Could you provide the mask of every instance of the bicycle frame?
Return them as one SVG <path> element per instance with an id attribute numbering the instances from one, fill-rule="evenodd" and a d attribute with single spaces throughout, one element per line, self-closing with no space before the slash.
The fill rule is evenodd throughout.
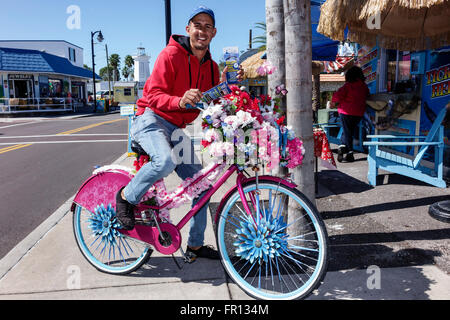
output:
<path id="1" fill-rule="evenodd" d="M 230 176 L 236 172 L 238 172 L 236 180 L 236 185 L 227 192 L 219 205 L 219 209 L 224 205 L 223 200 L 228 197 L 226 196 L 233 192 L 237 189 L 240 195 L 245 210 L 249 215 L 251 211 L 245 198 L 243 190 L 243 184 L 248 181 L 253 181 L 257 178 L 255 177 L 246 178 L 241 170 L 239 170 L 237 165 L 232 164 L 222 175 L 202 197 L 178 223 L 175 227 L 180 231 L 186 224 L 210 199 L 224 183 L 228 180 Z M 207 172 L 193 181 L 174 196 L 178 196 L 186 192 L 187 188 L 195 184 L 217 168 L 221 164 L 216 164 Z M 284 184 L 295 189 L 295 184 L 278 177 L 263 175 L 260 179 L 270 180 L 275 182 Z M 140 204 L 137 211 L 142 211 L 150 209 L 155 210 L 161 210 L 168 206 L 173 200 L 169 200 L 161 206 L 151 206 Z M 214 223 L 216 223 L 219 217 L 216 212 Z"/>
<path id="2" fill-rule="evenodd" d="M 85 208 L 90 212 L 94 212 L 96 205 L 102 203 L 107 206 L 109 204 L 115 203 L 115 195 L 118 189 L 127 184 L 131 178 L 128 172 L 121 169 L 112 169 L 100 173 L 89 178 L 81 187 L 74 200 L 75 203 Z M 219 218 L 218 213 L 224 205 L 228 195 L 237 190 L 239 192 L 245 212 L 251 215 L 252 212 L 244 195 L 243 186 L 247 181 L 254 181 L 256 177 L 245 178 L 243 170 L 240 170 L 236 164 L 232 164 L 211 187 L 176 225 L 172 225 L 168 223 L 163 223 L 168 232 L 173 233 L 173 238 L 180 238 L 180 231 L 186 224 L 210 199 L 225 182 L 229 179 L 231 175 L 237 172 L 236 185 L 229 190 L 221 200 L 213 222 L 217 223 Z M 154 245 L 157 238 L 158 230 L 150 226 L 137 224 L 132 231 L 119 230 L 123 234 L 148 243 Z M 160 206 L 153 206 L 140 203 L 137 207 L 137 212 L 143 212 L 147 210 L 160 210 L 165 208 L 171 204 L 174 199 L 170 199 Z M 186 186 L 173 197 L 174 198 L 183 194 L 190 186 L 194 185 L 203 179 L 216 169 L 221 164 L 216 164 L 204 174 L 200 176 Z M 259 178 L 269 180 L 279 183 L 284 184 L 290 187 L 296 187 L 296 185 L 279 177 L 263 175 Z M 253 198 L 249 200 L 255 205 Z M 71 207 L 73 212 L 74 206 Z M 91 196 L 95 193 L 95 197 Z M 171 250 L 166 252 L 173 252 Z"/>

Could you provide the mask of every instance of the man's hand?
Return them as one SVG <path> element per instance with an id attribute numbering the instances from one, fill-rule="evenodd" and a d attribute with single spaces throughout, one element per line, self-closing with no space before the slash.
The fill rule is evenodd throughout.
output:
<path id="1" fill-rule="evenodd" d="M 237 74 L 238 81 L 242 81 L 244 78 L 245 71 L 242 66 L 240 66 L 238 71 Z"/>
<path id="2" fill-rule="evenodd" d="M 179 103 L 179 107 L 183 109 L 187 108 L 186 107 L 186 104 L 190 104 L 190 105 L 194 106 L 201 100 L 202 96 L 202 92 L 198 89 L 191 89 L 187 91 L 186 91 Z"/>
<path id="3" fill-rule="evenodd" d="M 244 74 L 245 72 L 241 65 L 237 73 L 237 77 L 238 81 L 242 81 L 244 78 Z M 228 69 L 227 65 L 223 70 L 220 79 L 220 83 L 222 83 L 226 81 L 226 74 L 228 70 Z"/>

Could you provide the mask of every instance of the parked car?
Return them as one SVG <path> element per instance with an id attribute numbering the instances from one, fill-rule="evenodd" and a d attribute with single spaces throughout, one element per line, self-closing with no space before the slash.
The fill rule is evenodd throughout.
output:
<path id="1" fill-rule="evenodd" d="M 111 94 L 109 90 L 101 90 L 97 92 L 96 91 L 96 95 L 97 99 L 112 99 L 114 95 L 114 94 L 111 90 Z"/>

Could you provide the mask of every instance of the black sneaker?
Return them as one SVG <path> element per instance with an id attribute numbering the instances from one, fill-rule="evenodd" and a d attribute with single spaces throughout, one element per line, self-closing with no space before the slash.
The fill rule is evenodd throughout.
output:
<path id="1" fill-rule="evenodd" d="M 192 254 L 195 256 L 194 259 L 198 257 L 212 259 L 216 260 L 220 259 L 220 257 L 218 251 L 212 248 L 214 247 L 211 246 L 203 246 L 196 250 L 194 250 L 189 247 L 187 247 L 187 252 Z"/>
<path id="2" fill-rule="evenodd" d="M 116 195 L 116 215 L 118 220 L 122 226 L 124 230 L 131 230 L 133 229 L 135 225 L 134 206 L 122 198 L 121 193 L 123 189 L 124 188 L 121 188 Z"/>
<path id="3" fill-rule="evenodd" d="M 353 152 L 349 152 L 348 155 L 347 153 L 344 160 L 347 162 L 353 162 L 355 161 L 354 157 Z"/>

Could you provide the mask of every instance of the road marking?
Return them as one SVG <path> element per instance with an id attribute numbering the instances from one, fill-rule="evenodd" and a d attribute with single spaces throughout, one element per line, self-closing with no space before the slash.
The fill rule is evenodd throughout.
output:
<path id="1" fill-rule="evenodd" d="M 56 137 L 60 137 L 63 135 L 59 134 L 53 134 L 51 135 L 40 135 L 20 136 L 5 136 L 7 137 L 0 136 L 0 139 L 8 139 L 37 138 Z M 117 133 L 108 133 L 104 134 L 78 134 L 64 135 L 64 137 L 68 136 L 72 137 L 91 136 L 127 136 L 127 134 Z"/>
<path id="2" fill-rule="evenodd" d="M 15 143 L 17 142 L 11 143 L 0 143 L 0 145 L 5 145 L 16 144 L 12 146 L 0 149 L 0 154 L 15 150 L 26 147 L 33 145 L 31 144 L 46 143 L 64 143 L 95 142 L 117 142 L 128 141 L 126 140 L 89 140 L 85 141 L 68 141 L 62 142 L 64 141 L 42 142 L 23 142 L 20 144 Z M 93 128 L 101 125 L 127 120 L 122 118 L 120 119 L 107 121 L 86 126 L 75 129 L 60 133 L 56 134 L 57 136 L 64 135 L 72 135 L 70 134 Z M 8 137 L 3 137 L 6 138 Z"/>
<path id="3" fill-rule="evenodd" d="M 56 134 L 59 135 L 69 135 L 78 132 L 82 131 L 99 126 L 104 124 L 115 123 L 113 122 L 123 121 L 127 119 L 118 119 L 116 120 L 106 121 L 104 122 L 93 124 L 75 129 L 60 133 Z"/>
<path id="4" fill-rule="evenodd" d="M 39 121 L 35 121 L 31 122 L 21 123 L 9 125 L 1 127 L 0 128 L 0 129 L 4 129 L 12 127 L 24 125 L 37 123 Z"/>
<path id="5" fill-rule="evenodd" d="M 0 143 L 0 145 L 9 145 L 16 144 L 15 146 L 8 148 L 3 148 L 5 149 L 9 149 L 4 151 L 5 152 L 11 151 L 22 147 L 29 146 L 33 144 L 46 144 L 67 143 L 80 143 L 87 142 L 85 143 L 96 142 L 122 142 L 129 141 L 126 139 L 120 139 L 116 140 L 81 140 L 61 141 L 47 141 L 27 142 L 22 142 L 27 145 L 17 145 L 16 142 L 7 143 Z M 0 153 L 4 153 L 1 151 L 4 149 L 0 149 Z M 18 147 L 13 149 L 13 147 L 17 147 L 16 146 Z"/>
<path id="6" fill-rule="evenodd" d="M 0 154 L 15 150 L 30 146 L 32 144 L 15 144 L 15 145 L 1 149 L 0 150 Z"/>

